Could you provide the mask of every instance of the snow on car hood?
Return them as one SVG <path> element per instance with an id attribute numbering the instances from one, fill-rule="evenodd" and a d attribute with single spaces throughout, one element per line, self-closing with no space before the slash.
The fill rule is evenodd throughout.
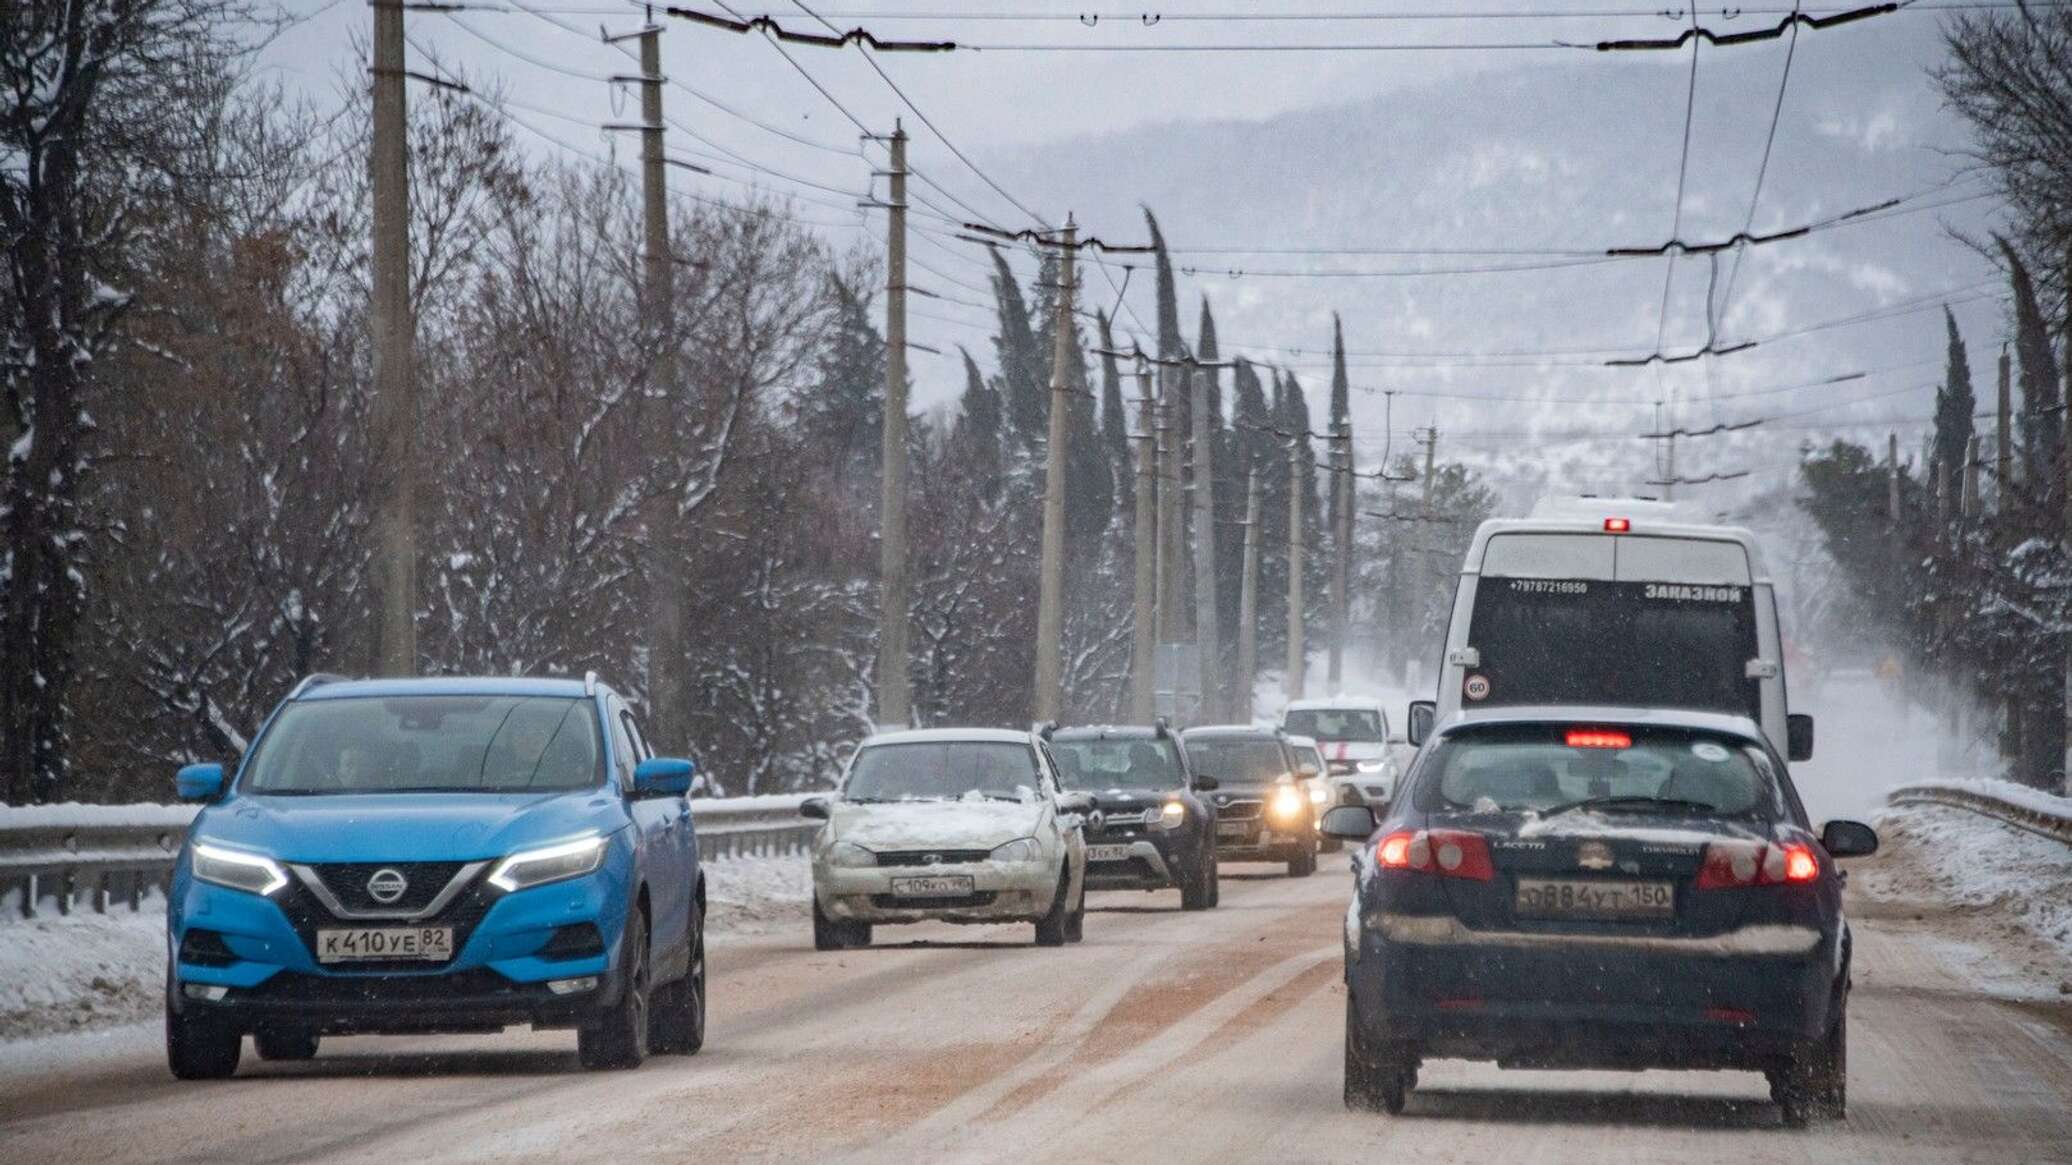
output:
<path id="1" fill-rule="evenodd" d="M 926 848 L 989 849 L 1019 838 L 1032 836 L 1046 806 L 1040 801 L 961 800 L 957 801 L 909 801 L 861 804 L 838 801 L 831 806 L 832 840 L 847 842 L 875 851 Z"/>

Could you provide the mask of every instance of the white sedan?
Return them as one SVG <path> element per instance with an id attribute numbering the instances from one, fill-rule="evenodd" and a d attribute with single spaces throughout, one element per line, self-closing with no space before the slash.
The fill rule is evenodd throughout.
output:
<path id="1" fill-rule="evenodd" d="M 1086 860 L 1081 819 L 1095 807 L 1090 795 L 1064 791 L 1045 743 L 1035 733 L 984 729 L 942 729 L 878 734 L 865 740 L 851 759 L 836 795 L 804 801 L 802 815 L 827 821 L 812 845 L 815 947 L 825 951 L 869 945 L 874 925 L 937 920 L 958 923 L 1031 922 L 1039 946 L 1078 941 L 1083 927 Z"/>

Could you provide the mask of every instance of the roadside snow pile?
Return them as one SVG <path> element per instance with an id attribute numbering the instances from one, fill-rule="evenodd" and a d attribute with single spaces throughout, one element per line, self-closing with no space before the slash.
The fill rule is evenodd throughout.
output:
<path id="1" fill-rule="evenodd" d="M 1946 906 L 1976 929 L 1992 953 L 1973 968 L 1983 978 L 2024 985 L 2043 994 L 2072 995 L 2072 847 L 1961 809 L 1924 805 L 1888 809 L 1876 817 L 1883 853 L 1855 876 L 1855 892 L 1891 905 Z"/>
<path id="2" fill-rule="evenodd" d="M 1980 778 L 1951 781 L 1908 782 L 1894 788 L 1915 787 L 1947 788 L 1993 797 L 2025 810 L 2049 816 L 2072 817 L 2072 798 L 2054 794 L 2029 786 L 2005 780 Z"/>
<path id="3" fill-rule="evenodd" d="M 0 922 L 0 1039 L 55 1033 L 108 1022 L 146 1018 L 159 1014 L 165 963 L 165 919 L 161 909 Z"/>
<path id="4" fill-rule="evenodd" d="M 711 862 L 707 867 L 709 928 L 714 935 L 749 935 L 806 927 L 810 921 L 809 903 L 813 892 L 810 865 L 804 855 L 746 857 Z"/>

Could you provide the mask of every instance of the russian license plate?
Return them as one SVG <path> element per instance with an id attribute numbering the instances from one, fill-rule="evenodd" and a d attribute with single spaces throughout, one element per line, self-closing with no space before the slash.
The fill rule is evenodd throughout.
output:
<path id="1" fill-rule="evenodd" d="M 436 927 L 321 929 L 317 931 L 317 956 L 320 963 L 331 963 L 376 960 L 389 961 L 401 960 L 446 961 L 453 957 L 453 927 Z"/>
<path id="2" fill-rule="evenodd" d="M 1127 844 L 1102 844 L 1087 846 L 1087 860 L 1091 862 L 1115 862 L 1127 860 L 1130 856 L 1131 847 Z"/>
<path id="3" fill-rule="evenodd" d="M 968 875 L 893 878 L 891 885 L 894 895 L 909 897 L 959 897 L 972 895 L 974 888 L 974 879 Z"/>
<path id="4" fill-rule="evenodd" d="M 1242 838 L 1247 836 L 1249 826 L 1243 822 L 1218 822 L 1217 834 L 1218 838 Z"/>
<path id="5" fill-rule="evenodd" d="M 1673 885 L 1667 882 L 1530 879 L 1518 879 L 1514 911 L 1521 916 L 1558 919 L 1660 919 L 1674 915 Z"/>

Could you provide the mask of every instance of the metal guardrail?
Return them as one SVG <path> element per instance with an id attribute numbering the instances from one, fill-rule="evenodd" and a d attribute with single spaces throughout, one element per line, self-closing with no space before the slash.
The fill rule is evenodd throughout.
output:
<path id="1" fill-rule="evenodd" d="M 83 909 L 104 914 L 114 907 L 141 908 L 154 891 L 165 892 L 187 828 L 179 807 L 141 807 L 135 817 L 157 820 L 93 820 L 108 815 L 105 806 L 81 806 L 76 819 L 67 820 L 63 811 L 37 815 L 30 823 L 13 823 L 0 816 L 0 895 L 20 917 L 33 918 L 48 909 L 65 916 Z M 707 808 L 691 802 L 703 861 L 802 853 L 821 825 L 798 816 L 796 796 L 779 796 L 759 805 L 747 797 Z"/>
<path id="2" fill-rule="evenodd" d="M 2072 846 L 2072 812 L 2055 811 L 2041 806 L 2026 804 L 1979 788 L 1949 783 L 1933 783 L 1905 786 L 1891 790 L 1886 797 L 1891 805 L 1934 804 L 1963 809 L 1996 819 L 2007 824 Z"/>

